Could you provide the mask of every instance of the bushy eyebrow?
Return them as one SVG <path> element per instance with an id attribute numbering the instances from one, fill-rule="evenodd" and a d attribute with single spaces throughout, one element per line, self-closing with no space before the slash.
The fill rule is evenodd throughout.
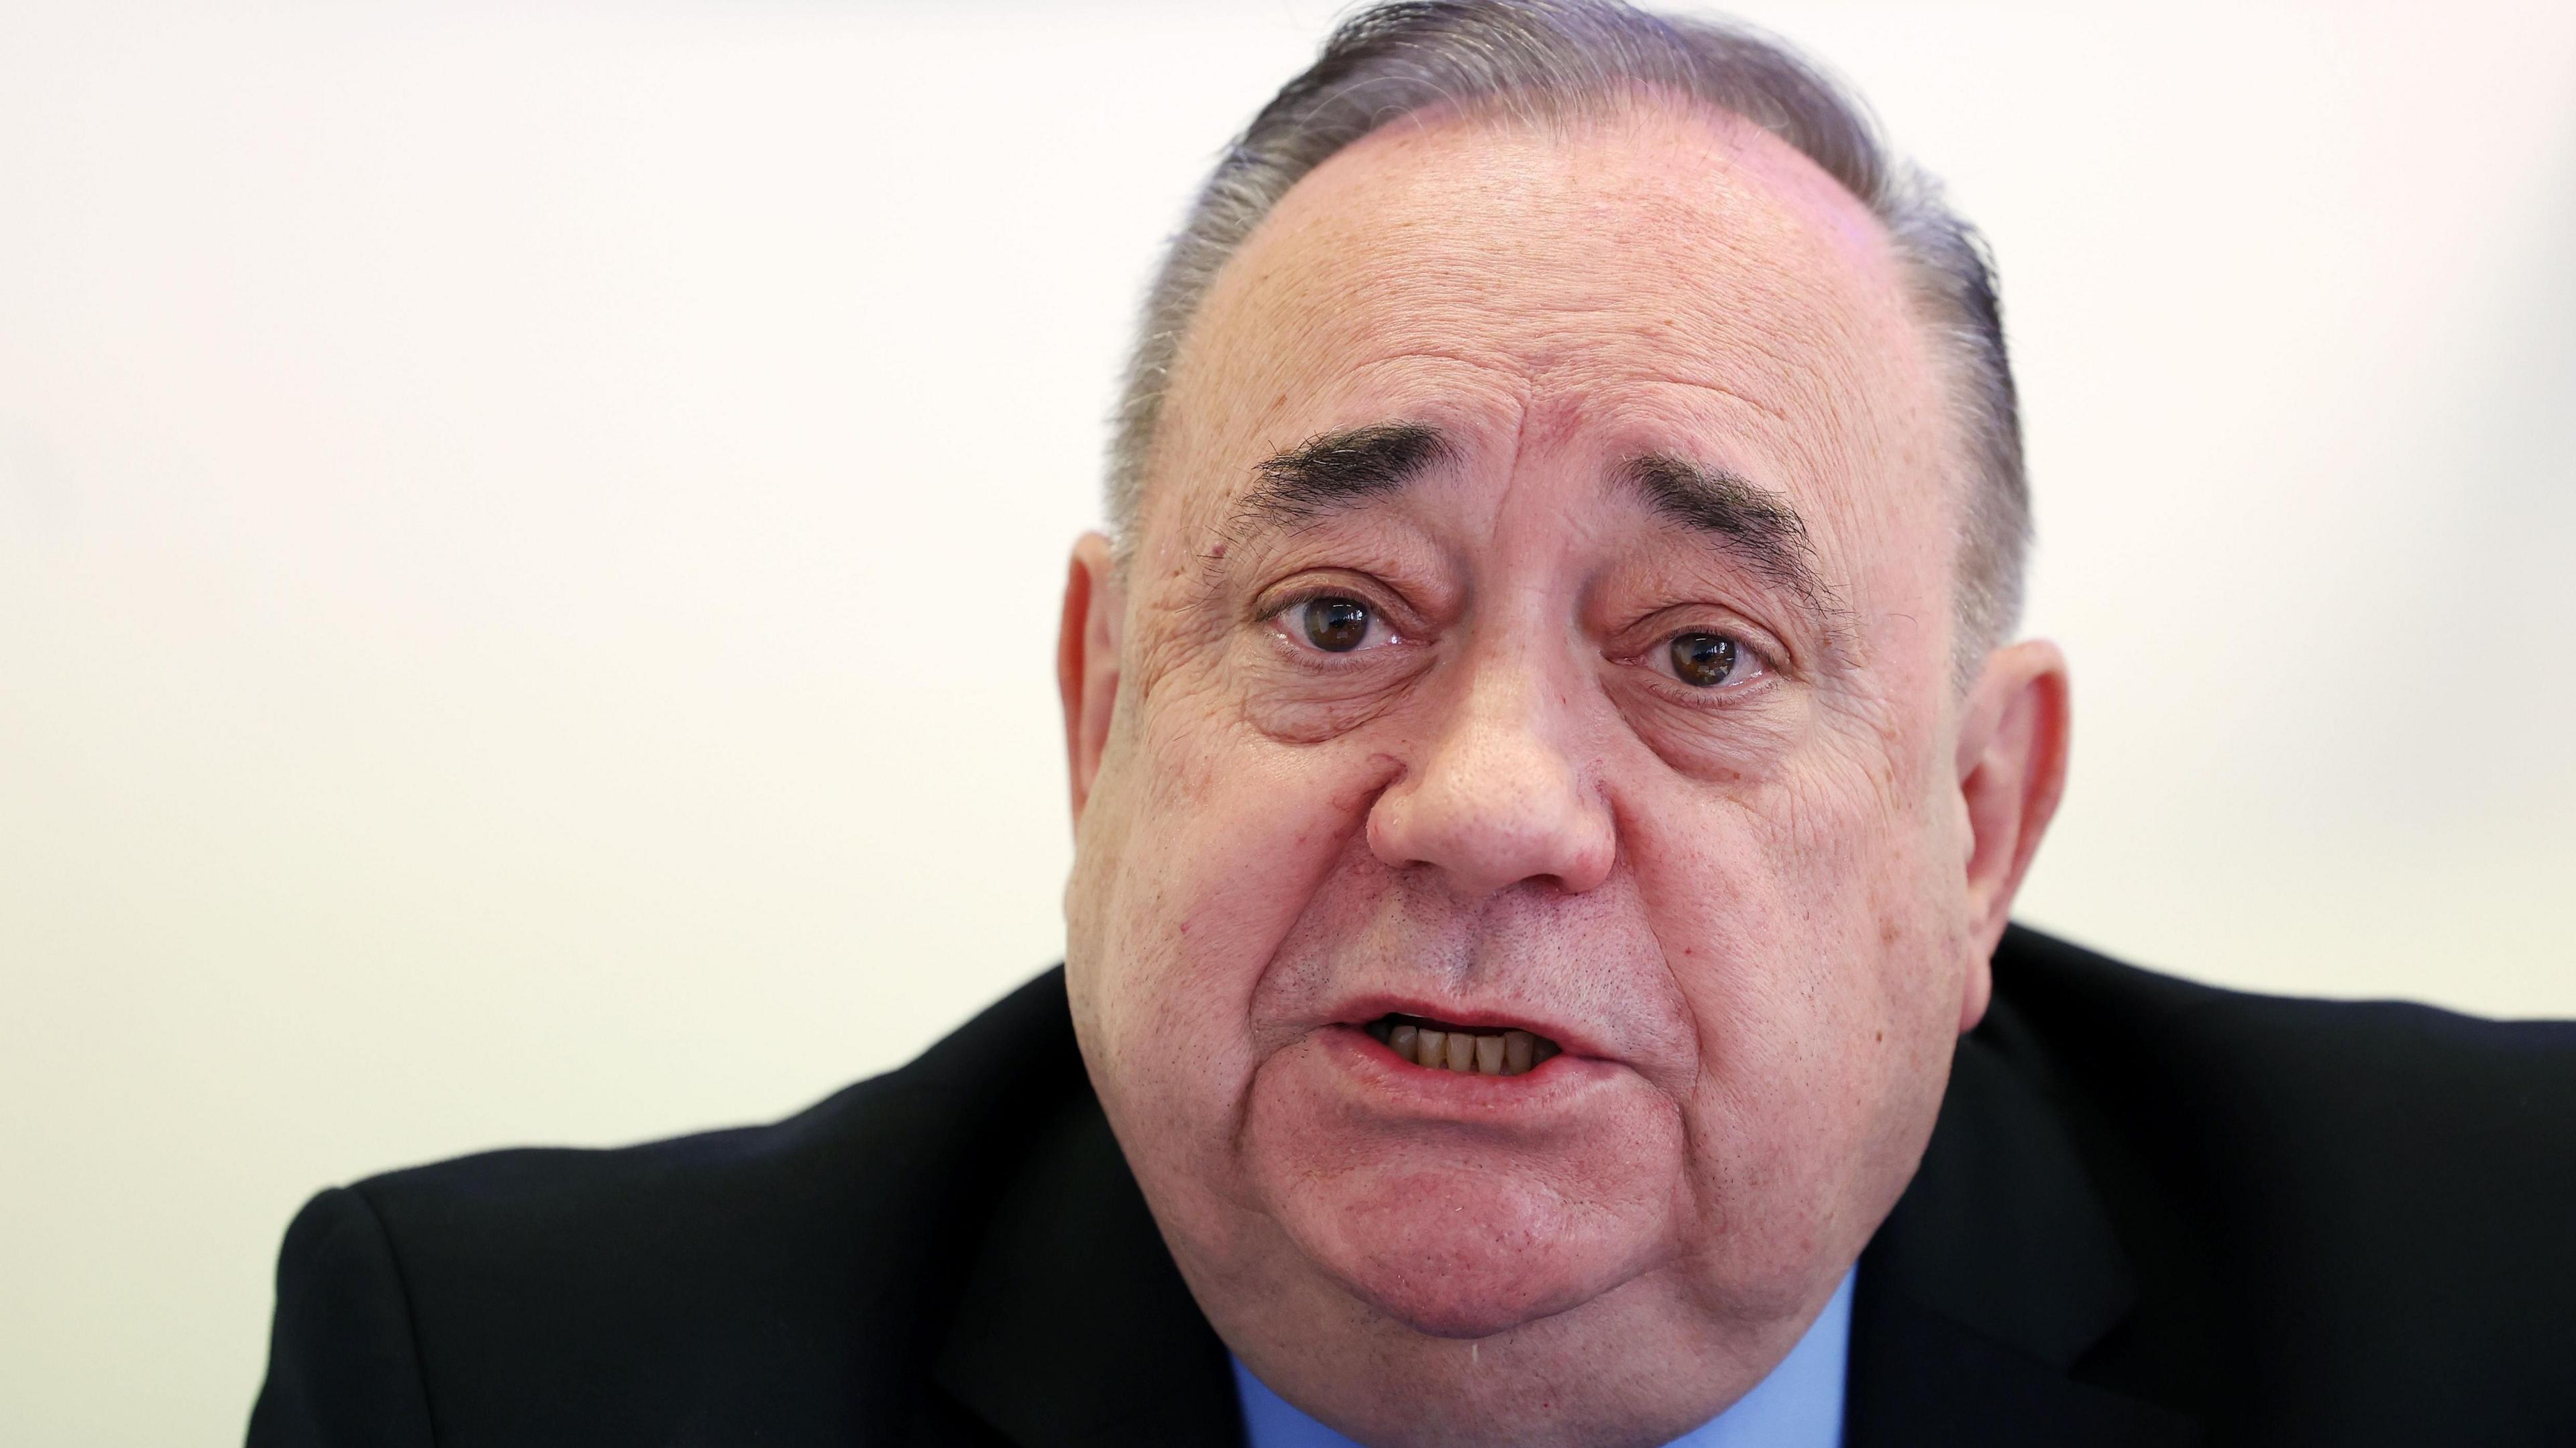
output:
<path id="1" fill-rule="evenodd" d="M 1323 516 L 1392 495 L 1451 454 L 1449 444 L 1437 430 L 1420 423 L 1396 421 L 1322 433 L 1261 461 L 1254 470 L 1258 480 L 1238 510 L 1238 525 L 1302 525 Z"/>
<path id="2" fill-rule="evenodd" d="M 1702 465 L 1671 454 L 1651 453 L 1630 459 L 1615 471 L 1616 481 L 1634 491 L 1657 516 L 1714 542 L 1803 605 L 1821 637 L 1831 642 L 1834 600 L 1816 570 L 1807 525 L 1787 498 L 1723 467 Z M 1438 430 L 1424 423 L 1397 421 L 1320 433 L 1261 461 L 1255 468 L 1256 482 L 1237 509 L 1232 532 L 1239 539 L 1266 528 L 1294 528 L 1395 495 L 1429 470 L 1455 456 L 1452 445 Z"/>
<path id="3" fill-rule="evenodd" d="M 1658 515 L 1714 540 L 1772 582 L 1792 592 L 1820 614 L 1826 611 L 1827 592 L 1812 563 L 1813 552 L 1805 522 L 1786 498 L 1725 469 L 1699 465 L 1670 455 L 1651 454 L 1631 460 L 1620 473 Z"/>

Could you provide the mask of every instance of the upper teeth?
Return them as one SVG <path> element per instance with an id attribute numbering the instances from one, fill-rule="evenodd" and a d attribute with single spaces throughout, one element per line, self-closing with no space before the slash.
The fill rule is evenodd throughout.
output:
<path id="1" fill-rule="evenodd" d="M 1522 1074 L 1560 1052 L 1555 1042 L 1521 1029 L 1488 1030 L 1436 1027 L 1389 1015 L 1369 1024 L 1366 1030 L 1402 1058 L 1421 1066 L 1475 1074 L 1508 1076 Z"/>

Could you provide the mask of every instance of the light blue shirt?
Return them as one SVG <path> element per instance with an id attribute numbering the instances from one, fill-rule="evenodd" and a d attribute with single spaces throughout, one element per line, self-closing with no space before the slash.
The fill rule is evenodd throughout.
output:
<path id="1" fill-rule="evenodd" d="M 1742 1398 L 1717 1417 L 1672 1442 L 1666 1448 L 1837 1448 L 1841 1441 L 1854 1275 L 1848 1271 L 1826 1307 L 1781 1363 Z M 1250 1448 L 1360 1448 L 1352 1440 L 1319 1423 L 1271 1391 L 1238 1360 L 1232 1360 Z"/>

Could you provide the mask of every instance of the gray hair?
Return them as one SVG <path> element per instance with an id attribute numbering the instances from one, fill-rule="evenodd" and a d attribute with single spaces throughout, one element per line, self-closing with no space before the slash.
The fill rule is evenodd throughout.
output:
<path id="1" fill-rule="evenodd" d="M 1151 286 L 1114 426 L 1107 481 L 1109 520 L 1120 560 L 1128 558 L 1166 388 L 1186 330 L 1222 266 L 1293 185 L 1337 152 L 1389 123 L 1436 108 L 1478 106 L 1536 118 L 1645 93 L 1677 94 L 1747 120 L 1795 148 L 1862 202 L 1886 229 L 1949 372 L 1954 409 L 1973 472 L 1957 545 L 1960 664 L 1966 671 L 2017 622 L 2030 524 L 2015 386 L 2009 367 L 1990 252 L 1978 231 L 1944 205 L 1937 181 L 1887 150 L 1866 107 L 1782 44 L 1731 21 L 1650 14 L 1614 0 L 1395 0 L 1354 13 L 1333 32 L 1315 63 L 1280 91 L 1226 150 L 1191 207 Z"/>

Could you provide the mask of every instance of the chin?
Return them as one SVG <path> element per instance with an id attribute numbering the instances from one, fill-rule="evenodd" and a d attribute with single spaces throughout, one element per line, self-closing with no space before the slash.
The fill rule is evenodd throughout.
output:
<path id="1" fill-rule="evenodd" d="M 1581 1306 L 1669 1258 L 1661 1216 L 1645 1200 L 1574 1196 L 1558 1188 L 1463 1164 L 1350 1170 L 1328 1178 L 1306 1178 L 1276 1203 L 1277 1219 L 1306 1257 L 1353 1296 L 1413 1331 L 1442 1338 L 1481 1339 Z"/>

